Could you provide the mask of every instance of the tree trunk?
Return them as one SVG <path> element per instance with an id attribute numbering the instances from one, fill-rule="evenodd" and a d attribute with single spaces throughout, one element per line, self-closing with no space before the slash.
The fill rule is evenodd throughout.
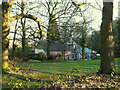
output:
<path id="1" fill-rule="evenodd" d="M 51 13 L 49 13 L 49 20 L 49 24 L 47 32 L 47 55 L 48 59 L 51 59 L 52 58 L 50 54 L 50 43 L 54 43 L 55 41 L 59 40 L 60 36 L 59 38 L 59 32 L 57 23 L 55 19 L 56 19 L 55 16 L 55 14 L 54 16 L 52 11 Z M 50 12 L 50 8 L 49 7 L 48 12 L 49 12 Z"/>
<path id="2" fill-rule="evenodd" d="M 23 18 L 21 18 L 22 31 L 22 50 L 23 60 L 24 62 L 24 58 L 26 55 L 26 39 L 25 36 L 26 38 L 26 33 L 25 28 L 26 18 L 25 18 L 23 23 Z M 22 0 L 21 9 L 22 14 L 24 14 L 25 5 L 23 0 Z"/>
<path id="3" fill-rule="evenodd" d="M 118 37 L 118 58 L 120 58 L 120 17 L 119 15 L 118 22 L 118 28 L 119 32 Z M 120 13 L 120 12 L 119 11 L 119 13 Z"/>
<path id="4" fill-rule="evenodd" d="M 24 24 L 22 20 L 24 19 L 21 19 L 22 31 L 22 53 L 25 57 L 26 48 L 25 50 L 26 44 L 26 40 L 25 35 L 26 37 L 25 26 L 25 22 Z"/>
<path id="5" fill-rule="evenodd" d="M 47 35 L 47 59 L 50 59 L 51 58 L 50 51 L 50 26 L 48 26 Z"/>
<path id="6" fill-rule="evenodd" d="M 105 74 L 112 74 L 110 73 L 115 72 L 114 56 L 114 39 L 112 31 L 112 25 L 113 9 L 113 2 L 103 2 L 104 5 L 103 10 L 103 15 L 101 27 L 101 62 L 100 69 L 100 73 Z"/>
<path id="7" fill-rule="evenodd" d="M 86 38 L 86 26 L 85 22 L 86 24 L 85 19 L 83 23 L 82 34 L 82 43 L 81 41 L 82 45 L 81 44 L 82 48 L 82 60 L 85 60 L 85 52 L 84 48 L 85 50 Z"/>
<path id="8" fill-rule="evenodd" d="M 64 59 L 65 60 L 66 48 L 66 43 L 64 41 L 63 45 L 64 43 L 63 47 L 64 49 L 63 53 Z"/>
<path id="9" fill-rule="evenodd" d="M 50 25 L 51 21 L 50 23 L 51 19 L 50 14 L 49 16 L 49 24 L 47 32 L 47 59 L 50 59 L 51 58 L 50 51 L 50 33 L 51 27 Z"/>
<path id="10" fill-rule="evenodd" d="M 85 60 L 85 54 L 84 47 L 82 47 L 82 60 Z"/>
<path id="11" fill-rule="evenodd" d="M 2 5 L 0 5 L 0 77 L 2 81 L 2 6 Z M 1 82 L 0 86 L 0 90 L 2 90 L 2 82 Z"/>
<path id="12" fill-rule="evenodd" d="M 52 17 L 50 13 L 49 16 L 49 24 L 47 32 L 47 59 L 51 59 L 50 50 L 51 38 L 51 32 L 50 34 L 51 30 L 51 27 L 52 23 L 51 25 L 52 21 L 51 23 Z"/>
<path id="13" fill-rule="evenodd" d="M 48 38 L 49 36 L 47 34 L 47 58 L 50 59 L 51 58 L 50 53 L 50 42 Z"/>
<path id="14" fill-rule="evenodd" d="M 18 19 L 15 26 L 15 31 L 13 39 L 13 45 L 12 56 L 12 60 L 14 59 L 15 51 L 15 46 L 16 48 L 15 43 L 15 42 L 17 31 L 17 27 Z"/>
<path id="15" fill-rule="evenodd" d="M 2 65 L 3 73 L 7 68 L 8 70 L 8 63 L 9 59 L 8 55 L 9 55 L 8 49 L 9 43 L 9 37 L 10 23 L 10 10 L 11 8 L 8 2 L 3 2 L 2 5 Z"/>
<path id="16" fill-rule="evenodd" d="M 66 42 L 67 35 L 67 31 L 68 30 L 64 29 L 64 39 L 63 46 L 64 44 L 64 49 L 63 56 L 64 54 L 64 59 L 65 61 L 65 56 L 66 52 L 65 54 L 66 50 L 66 44 L 67 40 Z"/>

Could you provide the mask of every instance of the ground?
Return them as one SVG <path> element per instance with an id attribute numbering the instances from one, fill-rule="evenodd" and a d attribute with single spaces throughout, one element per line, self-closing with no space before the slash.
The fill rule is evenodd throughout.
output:
<path id="1" fill-rule="evenodd" d="M 7 88 L 120 88 L 120 77 L 118 73 L 116 76 L 104 75 L 99 75 L 95 74 L 98 70 L 100 66 L 100 60 L 88 60 L 80 61 L 76 60 L 74 61 L 56 62 L 40 61 L 34 60 L 30 60 L 27 62 L 16 62 L 16 66 L 18 70 L 12 71 L 10 71 L 10 74 L 3 74 L 2 84 L 4 89 Z M 116 72 L 119 73 L 118 70 L 118 59 L 116 59 L 115 62 Z"/>

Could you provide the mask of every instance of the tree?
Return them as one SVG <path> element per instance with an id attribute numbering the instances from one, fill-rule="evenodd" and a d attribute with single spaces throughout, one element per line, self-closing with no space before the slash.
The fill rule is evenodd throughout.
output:
<path id="1" fill-rule="evenodd" d="M 60 34 L 59 36 L 59 29 L 57 28 L 59 28 L 57 20 L 61 17 L 60 16 L 64 15 L 66 11 L 70 9 L 71 5 L 69 7 L 69 3 L 66 3 L 65 5 L 61 2 L 54 2 L 51 0 L 48 1 L 50 2 L 42 3 L 42 5 L 46 8 L 48 15 L 49 16 L 43 15 L 41 16 L 45 16 L 48 17 L 48 22 L 47 35 L 47 39 L 46 37 L 47 43 L 47 58 L 50 59 L 52 58 L 50 54 L 50 47 L 51 43 L 55 43 L 54 42 L 59 40 L 60 36 L 59 38 Z M 63 4 L 64 6 L 65 7 L 62 6 Z M 64 8 L 61 8 L 62 7 Z"/>
<path id="2" fill-rule="evenodd" d="M 50 43 L 52 43 L 58 40 L 59 40 L 59 32 L 57 23 L 55 19 L 55 15 L 54 17 L 53 13 L 49 13 L 49 23 L 47 31 L 47 55 L 48 59 L 51 59 L 50 50 Z M 50 9 L 49 7 L 48 11 L 51 12 L 49 11 Z"/>
<path id="3" fill-rule="evenodd" d="M 84 49 L 86 45 L 87 29 L 86 26 L 87 22 L 85 21 L 81 24 L 83 25 L 77 25 L 76 24 L 75 29 L 73 33 L 73 37 L 75 37 L 73 39 L 76 43 L 82 47 L 82 60 L 86 59 L 84 58 L 85 56 L 85 50 Z"/>
<path id="4" fill-rule="evenodd" d="M 118 38 L 120 38 L 120 17 L 118 20 L 118 27 L 119 33 Z M 120 57 L 120 39 L 117 40 L 119 40 L 118 43 L 118 49 L 119 53 L 118 54 L 119 56 L 117 57 Z"/>
<path id="5" fill-rule="evenodd" d="M 115 44 L 115 57 L 118 58 L 120 57 L 120 47 L 119 49 L 120 45 L 120 41 L 119 37 L 120 39 L 120 34 L 119 23 L 119 19 L 117 19 L 113 21 L 113 32 Z"/>
<path id="6" fill-rule="evenodd" d="M 15 41 L 16 40 L 17 40 L 21 41 L 22 45 L 22 50 L 21 54 L 23 61 L 26 61 L 26 58 L 25 58 L 27 55 L 26 49 L 27 43 L 30 39 L 31 41 L 31 38 L 34 39 L 31 37 L 30 36 L 32 32 L 33 34 L 34 31 L 30 29 L 32 29 L 32 25 L 31 27 L 28 22 L 30 22 L 33 20 L 29 21 L 31 20 L 26 18 L 21 18 L 20 20 L 16 20 L 18 21 L 11 24 L 11 26 L 14 26 L 14 23 L 16 23 L 15 28 L 15 30 L 13 31 L 11 30 L 10 34 L 14 33 L 12 34 L 14 34 L 13 41 L 13 47 L 12 54 L 12 58 L 13 60 L 15 53 L 16 55 L 15 50 L 15 46 L 16 48 Z M 27 3 L 23 1 L 25 0 L 22 0 L 21 4 L 19 1 L 18 3 L 18 1 L 14 3 L 14 5 L 11 10 L 11 15 L 16 14 L 18 14 L 20 11 L 22 14 L 26 13 L 26 14 L 30 12 L 32 9 L 37 8 L 37 6 L 32 7 L 28 7 L 26 11 L 26 8 L 27 6 L 35 3 Z M 39 32 L 38 31 L 37 27 L 36 25 L 36 29 L 35 32 Z M 37 35 L 37 33 L 34 34 Z M 36 37 L 39 38 L 39 37 L 40 36 Z M 20 39 L 21 36 L 22 39 Z M 29 38 L 28 36 L 29 34 Z"/>
<path id="7" fill-rule="evenodd" d="M 0 64 L 1 62 L 0 67 L 2 67 L 2 5 L 0 3 Z M 0 70 L 0 73 L 2 73 L 2 70 Z M 1 76 L 2 78 L 2 75 Z M 2 90 L 2 87 L 1 88 Z"/>
<path id="8" fill-rule="evenodd" d="M 77 39 L 75 40 L 82 48 L 82 58 L 84 61 L 85 57 L 84 59 L 85 55 L 85 53 L 84 49 L 86 45 L 86 40 L 87 32 L 86 34 L 87 27 L 85 26 L 93 20 L 87 21 L 86 22 L 85 16 L 81 10 L 81 6 L 84 5 L 88 4 L 87 3 L 87 0 L 81 4 L 77 4 L 73 1 L 75 0 L 71 0 L 73 4 L 76 8 L 80 9 L 80 13 L 83 18 L 83 25 L 81 31 L 81 38 L 77 37 Z"/>
<path id="9" fill-rule="evenodd" d="M 22 31 L 22 54 L 25 55 L 26 53 L 25 54 L 26 48 L 25 49 L 26 46 L 26 30 L 25 29 L 26 19 L 25 17 L 23 22 L 23 18 L 21 18 Z M 23 0 L 22 0 L 21 9 L 21 13 L 23 14 L 24 13 L 25 5 Z"/>
<path id="10" fill-rule="evenodd" d="M 15 30 L 14 34 L 12 48 L 13 46 L 12 53 L 12 61 L 14 59 L 15 51 L 16 46 L 15 43 L 17 31 L 17 29 L 18 19 L 15 26 Z"/>
<path id="11" fill-rule="evenodd" d="M 101 50 L 101 44 L 100 31 L 93 31 L 91 35 L 87 38 L 87 47 L 95 51 L 98 51 L 96 52 L 100 54 Z"/>
<path id="12" fill-rule="evenodd" d="M 42 28 L 40 23 L 42 23 L 39 21 L 41 20 L 36 17 L 32 15 L 28 14 L 21 13 L 21 14 L 10 17 L 10 13 L 12 5 L 13 5 L 16 0 L 12 0 L 12 1 L 7 0 L 6 2 L 2 2 L 2 68 L 3 72 L 7 72 L 6 71 L 9 67 L 9 61 L 10 63 L 9 59 L 8 55 L 9 55 L 8 49 L 10 48 L 8 48 L 9 44 L 9 38 L 10 24 L 12 21 L 23 18 L 29 18 L 37 22 L 38 24 L 40 34 L 40 38 L 42 38 Z"/>
<path id="13" fill-rule="evenodd" d="M 65 59 L 65 53 L 67 49 L 67 42 L 70 41 L 70 38 L 72 38 L 72 32 L 73 32 L 73 29 L 70 28 L 72 25 L 68 24 L 68 23 L 70 23 L 71 18 L 69 20 L 67 20 L 67 22 L 62 23 L 63 25 L 61 26 L 61 29 L 60 29 L 60 42 L 62 43 L 63 46 L 63 51 L 62 52 L 64 56 L 64 59 Z M 72 16 L 71 16 L 72 17 Z"/>
<path id="14" fill-rule="evenodd" d="M 111 2 L 103 2 L 103 12 L 102 17 L 101 32 L 101 63 L 99 73 L 104 74 L 112 74 L 110 73 L 115 72 L 114 56 L 114 39 L 112 29 L 112 25 L 113 9 L 113 1 Z"/>
<path id="15" fill-rule="evenodd" d="M 82 30 L 81 35 L 82 33 L 81 41 L 80 39 L 80 44 L 82 48 L 82 60 L 86 59 L 84 58 L 85 56 L 85 49 L 84 51 L 86 44 L 86 20 L 84 19 Z"/>

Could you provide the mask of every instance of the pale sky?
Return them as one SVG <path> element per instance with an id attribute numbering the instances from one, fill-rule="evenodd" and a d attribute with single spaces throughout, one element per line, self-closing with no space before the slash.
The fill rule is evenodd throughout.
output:
<path id="1" fill-rule="evenodd" d="M 95 30 L 100 30 L 101 21 L 102 21 L 102 11 L 101 10 L 97 10 L 97 9 L 92 8 L 88 10 L 89 11 L 84 13 L 87 19 L 91 18 L 90 19 L 94 19 L 94 21 L 90 24 L 91 27 L 94 28 Z M 117 4 L 118 2 L 116 1 L 114 2 L 114 12 L 113 12 L 113 19 L 115 19 L 116 17 L 118 17 L 118 4 Z M 75 19 L 76 22 L 80 22 L 81 19 L 80 16 L 76 16 Z M 47 19 L 44 18 L 44 19 L 40 17 L 41 20 L 41 22 L 45 23 L 44 22 L 48 22 Z M 99 8 L 99 6 L 95 2 L 92 2 L 93 6 L 94 6 L 96 7 Z M 99 2 L 100 7 L 101 6 L 102 9 L 102 2 Z M 14 30 L 14 27 L 11 27 L 11 30 Z M 35 13 L 31 13 L 36 16 L 36 14 Z M 36 24 L 36 23 L 33 23 L 32 25 Z M 14 23 L 13 21 L 12 23 Z M 35 12 L 35 11 L 32 11 Z M 41 9 L 41 8 L 39 10 Z M 91 2 L 91 1 L 90 1 Z M 84 7 L 83 7 L 84 8 Z M 34 9 L 35 10 L 35 9 Z M 38 9 L 37 9 L 38 10 Z M 89 20 L 88 20 L 89 21 Z"/>
<path id="2" fill-rule="evenodd" d="M 92 27 L 97 30 L 101 29 L 98 27 L 101 25 L 102 17 L 102 11 L 100 10 L 95 9 L 91 8 L 90 11 L 92 13 L 88 14 L 86 14 L 84 15 L 92 18 L 95 20 L 91 23 L 91 27 Z M 116 0 L 114 3 L 113 16 L 113 20 L 117 19 L 115 18 L 118 17 L 118 1 Z M 99 8 L 99 6 L 94 2 L 91 3 L 96 7 Z M 103 5 L 102 2 L 99 2 L 99 4 L 101 7 L 102 9 Z M 80 18 L 79 20 L 77 16 L 76 19 L 76 21 L 79 22 L 80 20 Z M 95 0 L 91 0 L 93 1 Z M 91 2 L 91 1 L 90 0 L 90 2 Z"/>

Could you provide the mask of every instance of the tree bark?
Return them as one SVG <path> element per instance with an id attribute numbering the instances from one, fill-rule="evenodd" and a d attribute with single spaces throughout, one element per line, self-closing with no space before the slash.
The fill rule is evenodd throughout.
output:
<path id="1" fill-rule="evenodd" d="M 3 2 L 2 5 L 2 65 L 3 73 L 7 68 L 8 70 L 8 63 L 9 59 L 8 55 L 9 55 L 8 49 L 9 43 L 9 37 L 10 23 L 10 13 L 11 5 L 10 7 L 9 2 Z"/>
<path id="2" fill-rule="evenodd" d="M 0 78 L 2 78 L 2 5 L 0 5 Z M 0 83 L 0 88 L 1 86 L 0 90 L 1 88 L 2 90 L 2 85 Z"/>
<path id="3" fill-rule="evenodd" d="M 101 62 L 100 69 L 100 73 L 105 74 L 112 74 L 110 73 L 115 72 L 114 56 L 114 39 L 112 31 L 112 25 L 113 9 L 113 2 L 103 2 L 104 7 L 103 8 L 103 12 L 101 28 Z"/>

